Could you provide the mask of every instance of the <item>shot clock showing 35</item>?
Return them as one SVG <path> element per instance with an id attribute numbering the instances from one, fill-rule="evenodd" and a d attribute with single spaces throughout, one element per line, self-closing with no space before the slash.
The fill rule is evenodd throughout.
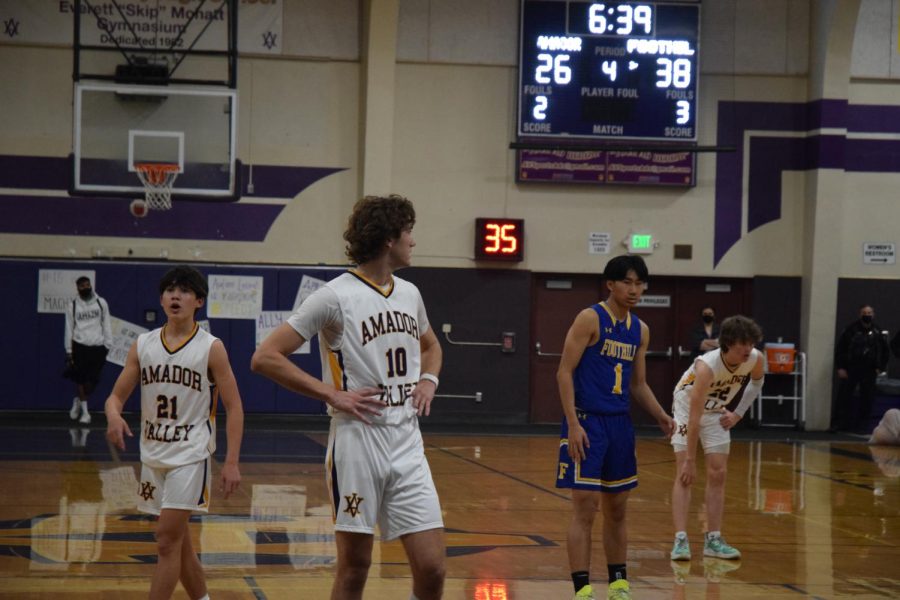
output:
<path id="1" fill-rule="evenodd" d="M 518 136 L 523 137 L 696 141 L 700 7 L 698 2 L 588 2 L 569 0 L 522 0 L 520 39 Z"/>
<path id="2" fill-rule="evenodd" d="M 474 252 L 476 260 L 494 260 L 516 262 L 522 261 L 524 257 L 524 220 L 520 219 L 492 218 L 475 218 L 475 245 Z"/>

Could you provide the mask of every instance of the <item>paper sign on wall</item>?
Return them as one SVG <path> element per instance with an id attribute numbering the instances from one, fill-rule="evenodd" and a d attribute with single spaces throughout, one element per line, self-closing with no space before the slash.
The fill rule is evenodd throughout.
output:
<path id="1" fill-rule="evenodd" d="M 590 255 L 605 254 L 609 254 L 611 245 L 611 234 L 603 232 L 590 232 L 588 243 L 588 251 Z"/>
<path id="2" fill-rule="evenodd" d="M 887 243 L 865 242 L 863 245 L 863 264 L 885 265 L 888 264 L 892 265 L 896 263 L 895 243 Z"/>
<path id="3" fill-rule="evenodd" d="M 37 313 L 64 313 L 71 309 L 72 301 L 77 295 L 76 280 L 84 275 L 89 278 L 96 289 L 96 275 L 94 270 L 74 270 L 40 269 L 38 285 Z"/>
<path id="4" fill-rule="evenodd" d="M 256 319 L 256 347 L 260 346 L 261 342 L 277 328 L 289 318 L 293 311 L 262 311 Z M 310 354 L 310 346 L 308 341 L 304 342 L 293 354 Z"/>
<path id="5" fill-rule="evenodd" d="M 671 306 L 671 295 L 645 295 L 647 294 L 641 296 L 637 304 L 640 307 L 650 307 L 667 308 Z"/>
<path id="6" fill-rule="evenodd" d="M 127 356 L 130 349 L 139 335 L 148 331 L 147 329 L 135 324 L 126 321 L 110 315 L 110 322 L 113 338 L 113 344 L 107 355 L 106 360 L 111 363 L 121 366 L 125 365 Z"/>
<path id="7" fill-rule="evenodd" d="M 209 292 L 207 314 L 208 318 L 237 319 L 256 319 L 262 311 L 263 277 L 257 276 L 209 275 Z"/>
<path id="8" fill-rule="evenodd" d="M 302 303 L 307 298 L 314 292 L 325 284 L 325 281 L 311 276 L 303 275 L 300 283 L 293 307 L 295 311 Z"/>

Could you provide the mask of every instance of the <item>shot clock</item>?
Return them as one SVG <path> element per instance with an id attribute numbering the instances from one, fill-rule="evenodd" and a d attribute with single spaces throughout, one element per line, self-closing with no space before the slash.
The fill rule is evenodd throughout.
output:
<path id="1" fill-rule="evenodd" d="M 490 218 L 475 218 L 475 245 L 474 254 L 476 260 L 493 260 L 517 262 L 523 260 L 524 254 L 524 220 L 520 219 Z"/>
<path id="2" fill-rule="evenodd" d="M 522 0 L 520 37 L 518 137 L 653 140 L 696 142 L 700 7 L 698 2 L 588 2 L 569 0 Z"/>

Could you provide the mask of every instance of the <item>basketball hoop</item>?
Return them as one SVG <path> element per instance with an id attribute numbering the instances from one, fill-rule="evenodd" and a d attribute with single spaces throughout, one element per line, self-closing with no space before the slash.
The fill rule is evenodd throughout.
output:
<path id="1" fill-rule="evenodd" d="M 133 166 L 145 188 L 145 200 L 147 208 L 153 210 L 168 210 L 172 208 L 171 197 L 172 186 L 179 172 L 179 164 L 169 163 L 137 163 Z"/>

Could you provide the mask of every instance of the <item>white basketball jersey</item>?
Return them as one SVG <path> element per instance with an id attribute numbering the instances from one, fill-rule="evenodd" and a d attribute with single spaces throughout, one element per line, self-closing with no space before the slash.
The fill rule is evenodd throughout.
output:
<path id="1" fill-rule="evenodd" d="M 215 450 L 215 399 L 212 393 L 208 370 L 210 348 L 216 338 L 195 324 L 194 334 L 179 346 L 171 349 L 163 340 L 165 327 L 140 335 L 137 341 L 137 350 L 140 368 L 142 422 L 141 427 L 141 462 L 155 468 L 167 468 L 181 466 L 203 460 Z"/>
<path id="2" fill-rule="evenodd" d="M 382 424 L 398 424 L 414 417 L 416 412 L 409 396 L 419 380 L 421 352 L 420 335 L 427 331 L 429 325 L 421 295 L 414 285 L 394 275 L 392 285 L 386 291 L 356 273 L 348 272 L 325 284 L 336 294 L 340 308 L 341 322 L 336 329 L 342 330 L 338 336 L 333 329 L 320 331 L 320 345 L 323 368 L 323 380 L 342 390 L 354 390 L 366 387 L 381 388 L 381 398 L 386 404 L 380 417 L 370 416 L 371 422 Z M 340 418 L 355 418 L 344 413 L 328 408 L 331 415 Z"/>
<path id="3" fill-rule="evenodd" d="M 676 412 L 680 409 L 687 413 L 690 409 L 690 400 L 689 393 L 692 388 L 696 377 L 695 367 L 696 361 L 702 361 L 713 371 L 713 379 L 704 406 L 705 412 L 719 412 L 723 407 L 727 406 L 750 377 L 750 373 L 761 358 L 761 353 L 754 348 L 748 360 L 731 369 L 722 361 L 720 348 L 708 352 L 695 359 L 691 366 L 682 376 L 675 388 L 674 400 Z"/>

